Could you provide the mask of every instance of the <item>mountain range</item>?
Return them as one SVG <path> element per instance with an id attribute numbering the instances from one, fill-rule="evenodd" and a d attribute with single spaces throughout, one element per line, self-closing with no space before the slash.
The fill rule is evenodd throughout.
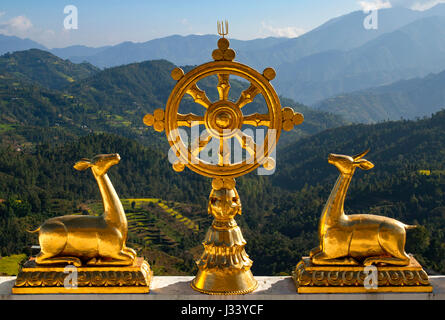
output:
<path id="1" fill-rule="evenodd" d="M 169 74 L 177 66 L 165 60 L 146 61 L 100 70 L 87 63 L 76 64 L 59 58 L 48 52 L 36 49 L 30 49 L 0 56 L 0 123 L 12 133 L 17 126 L 30 126 L 63 127 L 82 135 L 92 131 L 118 133 L 123 136 L 136 139 L 147 144 L 157 144 L 160 140 L 152 130 L 147 130 L 142 121 L 144 115 L 158 108 L 164 108 L 170 93 L 176 83 Z M 281 97 L 283 106 L 290 106 L 306 115 L 304 124 L 295 128 L 288 136 L 288 141 L 347 123 L 340 117 L 327 112 L 315 110 L 286 98 Z M 218 80 L 209 77 L 200 81 L 199 86 L 206 91 L 210 99 L 216 99 L 217 95 L 216 85 Z M 245 82 L 232 79 L 229 99 L 236 100 L 249 85 Z M 181 104 L 180 112 L 186 113 L 191 112 L 202 113 L 202 108 L 187 96 Z M 242 110 L 247 113 L 267 109 L 260 95 Z"/>
<path id="2" fill-rule="evenodd" d="M 425 77 L 406 80 L 401 80 L 391 84 L 358 91 L 341 95 L 326 99 L 312 106 L 319 110 L 332 112 L 340 115 L 350 122 L 363 123 L 371 123 L 389 120 L 410 119 L 421 118 L 425 116 L 429 116 L 434 113 L 445 108 L 445 71 L 435 74 L 430 74 Z"/>
<path id="3" fill-rule="evenodd" d="M 417 20 L 393 32 L 384 34 L 370 41 L 359 47 L 346 51 L 326 51 L 305 57 L 295 62 L 284 64 L 276 68 L 280 78 L 278 86 L 285 92 L 289 92 L 291 98 L 299 97 L 299 101 L 308 104 L 312 104 L 327 97 L 331 97 L 335 95 L 394 82 L 399 80 L 422 76 L 445 69 L 445 17 L 438 17 L 434 16 Z"/>
<path id="4" fill-rule="evenodd" d="M 337 95 L 378 86 L 387 85 L 396 81 L 425 76 L 431 72 L 436 73 L 445 69 L 445 32 L 445 4 L 439 4 L 425 11 L 416 11 L 399 7 L 378 10 L 378 29 L 364 29 L 363 24 L 366 14 L 359 10 L 330 20 L 318 27 L 296 38 L 267 38 L 244 41 L 231 39 L 231 47 L 237 51 L 237 60 L 261 70 L 266 67 L 274 67 L 278 75 L 275 81 L 275 86 L 280 94 L 307 105 L 312 105 Z M 60 57 L 77 63 L 86 61 L 100 68 L 104 68 L 148 60 L 165 59 L 177 65 L 195 65 L 211 60 L 210 52 L 216 47 L 217 35 L 194 35 L 184 36 L 174 35 L 141 43 L 125 42 L 115 45 L 95 48 L 84 46 L 74 46 L 46 50 Z M 9 45 L 6 37 L 2 36 L 0 43 L 0 53 L 18 50 L 17 38 L 12 37 Z M 42 46 L 25 39 L 21 45 L 20 49 Z"/>

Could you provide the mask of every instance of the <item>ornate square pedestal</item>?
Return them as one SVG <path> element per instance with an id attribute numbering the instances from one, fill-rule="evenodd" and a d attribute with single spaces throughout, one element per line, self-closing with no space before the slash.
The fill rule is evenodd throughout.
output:
<path id="1" fill-rule="evenodd" d="M 17 276 L 15 284 L 12 290 L 12 294 L 37 294 L 60 293 L 76 294 L 95 293 L 148 293 L 153 275 L 149 265 L 143 258 L 136 258 L 133 266 L 84 266 L 75 268 L 66 269 L 64 265 L 44 266 L 40 266 L 35 263 L 34 258 L 30 258 L 25 264 Z M 77 287 L 64 287 L 65 279 L 69 276 L 73 279 L 74 274 L 73 270 L 77 271 Z"/>
<path id="2" fill-rule="evenodd" d="M 313 265 L 309 257 L 304 257 L 297 265 L 293 272 L 292 277 L 296 285 L 298 293 L 359 293 L 382 292 L 432 292 L 432 287 L 429 281 L 428 276 L 419 263 L 411 256 L 410 264 L 404 267 L 398 266 L 377 266 L 377 275 L 378 283 L 377 288 L 371 288 L 367 284 L 366 279 L 369 275 L 369 271 L 365 271 L 365 266 L 347 266 L 333 265 L 327 266 Z"/>

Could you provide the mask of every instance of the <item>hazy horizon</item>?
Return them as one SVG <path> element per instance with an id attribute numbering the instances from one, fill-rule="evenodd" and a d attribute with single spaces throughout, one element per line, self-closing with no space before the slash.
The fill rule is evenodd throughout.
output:
<path id="1" fill-rule="evenodd" d="M 199 35 L 216 34 L 216 20 L 229 20 L 229 38 L 241 40 L 250 40 L 271 37 L 297 37 L 336 17 L 356 11 L 372 8 L 384 8 L 400 6 L 418 10 L 425 10 L 445 0 L 374 0 L 370 1 L 340 0 L 335 2 L 323 0 L 302 1 L 280 0 L 272 2 L 251 0 L 239 2 L 232 0 L 226 1 L 223 6 L 217 3 L 202 1 L 187 3 L 172 0 L 164 2 L 150 1 L 89 1 L 81 0 L 66 2 L 47 0 L 36 2 L 28 0 L 19 3 L 11 0 L 4 0 L 0 6 L 0 34 L 30 39 L 39 43 L 50 49 L 78 45 L 93 47 L 99 47 L 118 44 L 126 41 L 135 42 L 144 42 L 173 35 Z M 77 9 L 78 29 L 64 29 L 64 21 L 69 14 L 64 12 L 64 8 L 69 5 L 74 5 Z"/>

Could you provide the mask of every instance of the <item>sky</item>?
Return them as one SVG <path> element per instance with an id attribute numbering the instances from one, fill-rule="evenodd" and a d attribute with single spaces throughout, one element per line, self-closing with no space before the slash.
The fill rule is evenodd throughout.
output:
<path id="1" fill-rule="evenodd" d="M 372 0 L 368 1 L 350 0 L 230 0 L 219 1 L 209 0 L 156 0 L 135 1 L 99 0 L 2 0 L 0 4 L 0 34 L 12 35 L 33 40 L 50 48 L 64 47 L 72 45 L 85 45 L 95 47 L 120 43 L 125 41 L 142 42 L 175 34 L 183 35 L 194 34 L 216 34 L 216 21 L 221 20 L 229 20 L 229 37 L 242 40 L 246 40 L 271 36 L 278 37 L 297 37 L 331 19 L 354 11 L 397 6 L 403 6 L 418 10 L 425 10 L 444 0 Z M 77 28 L 73 28 L 75 21 L 72 10 L 64 11 L 66 6 L 74 6 L 77 11 Z"/>

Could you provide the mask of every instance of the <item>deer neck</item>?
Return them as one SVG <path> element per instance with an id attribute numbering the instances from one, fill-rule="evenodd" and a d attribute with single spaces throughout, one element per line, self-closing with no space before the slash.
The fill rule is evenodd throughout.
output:
<path id="1" fill-rule="evenodd" d="M 350 172 L 352 173 L 346 174 L 340 173 L 335 185 L 324 207 L 320 221 L 319 230 L 320 235 L 324 234 L 327 228 L 336 224 L 343 219 L 348 219 L 344 212 L 344 203 L 348 188 L 350 184 L 354 171 Z"/>
<path id="2" fill-rule="evenodd" d="M 107 174 L 101 175 L 97 175 L 93 173 L 97 181 L 102 198 L 103 201 L 104 211 L 103 217 L 107 224 L 118 228 L 121 230 L 127 230 L 127 221 L 125 213 L 121 202 Z"/>

